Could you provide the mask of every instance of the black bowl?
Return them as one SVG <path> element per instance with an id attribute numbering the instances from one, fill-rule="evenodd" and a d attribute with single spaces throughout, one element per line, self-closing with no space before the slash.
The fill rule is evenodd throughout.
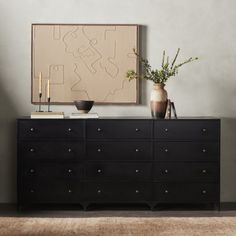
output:
<path id="1" fill-rule="evenodd" d="M 80 113 L 88 113 L 91 109 L 94 103 L 94 101 L 88 100 L 78 100 L 74 101 L 74 103 L 76 107 Z"/>

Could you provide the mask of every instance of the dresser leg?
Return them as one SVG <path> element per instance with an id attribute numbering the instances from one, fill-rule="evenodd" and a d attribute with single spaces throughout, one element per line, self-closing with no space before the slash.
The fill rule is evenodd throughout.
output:
<path id="1" fill-rule="evenodd" d="M 153 211 L 155 210 L 156 203 L 148 203 L 149 206 L 152 212 Z"/>
<path id="2" fill-rule="evenodd" d="M 22 211 L 23 209 L 23 205 L 19 204 L 18 203 L 16 207 L 18 212 Z"/>
<path id="3" fill-rule="evenodd" d="M 88 210 L 89 203 L 83 203 L 82 206 L 83 206 L 83 210 L 86 211 Z"/>

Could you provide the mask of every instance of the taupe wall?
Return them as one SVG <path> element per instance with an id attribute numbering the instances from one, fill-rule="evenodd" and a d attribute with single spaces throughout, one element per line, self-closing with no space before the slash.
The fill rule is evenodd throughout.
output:
<path id="1" fill-rule="evenodd" d="M 0 202 L 14 202 L 16 198 L 16 132 L 15 119 L 21 115 L 27 115 L 36 108 L 30 103 L 30 72 L 31 68 L 30 61 L 30 40 L 31 23 L 135 23 L 143 25 L 141 34 L 143 54 L 148 57 L 153 66 L 160 65 L 162 50 L 166 49 L 172 57 L 179 46 L 183 50 L 180 59 L 192 56 L 198 56 L 200 60 L 181 69 L 179 75 L 168 82 L 166 87 L 169 93 L 169 97 L 175 101 L 178 114 L 182 116 L 218 116 L 222 118 L 222 156 L 221 181 L 222 185 L 221 194 L 222 201 L 236 201 L 236 75 L 236 29 L 235 25 L 236 19 L 236 0 L 180 0 L 176 1 L 166 0 L 89 0 L 0 0 L 0 120 Z M 142 105 L 134 106 L 95 106 L 93 110 L 101 115 L 149 115 L 148 98 L 152 83 L 142 83 L 141 93 L 142 97 Z M 62 110 L 68 113 L 76 110 L 73 106 L 54 106 L 54 110 Z"/>

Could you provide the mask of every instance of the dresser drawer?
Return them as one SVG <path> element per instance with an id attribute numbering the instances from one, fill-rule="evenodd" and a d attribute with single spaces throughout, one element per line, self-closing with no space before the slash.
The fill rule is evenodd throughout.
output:
<path id="1" fill-rule="evenodd" d="M 70 163 L 72 164 L 64 163 L 41 163 L 37 162 L 33 161 L 35 162 L 24 162 L 20 165 L 22 165 L 22 178 L 26 180 L 27 179 L 28 180 L 37 181 L 38 178 L 40 182 L 43 178 L 45 182 L 46 181 L 52 179 L 60 179 L 64 180 L 69 179 L 77 179 L 77 180 L 81 178 L 83 174 L 83 169 L 81 165 L 80 164 Z"/>
<path id="2" fill-rule="evenodd" d="M 124 138 L 145 139 L 152 138 L 152 123 L 151 121 L 139 120 L 118 120 L 120 121 L 112 120 L 95 120 L 91 121 L 87 121 L 87 138 L 92 139 L 107 139 Z"/>
<path id="3" fill-rule="evenodd" d="M 164 142 L 155 142 L 155 147 L 154 151 L 155 155 L 155 159 L 159 161 L 219 161 L 220 151 L 220 146 L 218 142 L 168 142 L 162 141 Z"/>
<path id="4" fill-rule="evenodd" d="M 84 121 L 72 120 L 63 120 L 65 119 L 59 120 L 54 119 L 52 120 L 22 120 L 18 121 L 18 132 L 19 138 L 42 138 L 40 137 L 49 138 L 83 138 L 84 136 Z"/>
<path id="5" fill-rule="evenodd" d="M 109 181 L 113 180 L 122 181 L 146 181 L 151 179 L 151 173 L 152 167 L 151 163 L 126 163 L 116 162 L 112 163 L 98 162 L 94 162 L 86 165 L 86 178 L 87 180 L 96 181 Z"/>
<path id="6" fill-rule="evenodd" d="M 85 196 L 88 201 L 93 201 L 97 202 L 99 201 L 103 202 L 107 201 L 112 202 L 125 201 L 132 202 L 143 201 L 147 201 L 151 199 L 151 184 L 149 183 L 128 183 L 123 182 L 103 183 L 95 182 L 91 183 L 91 182 L 86 184 L 85 189 Z"/>
<path id="7" fill-rule="evenodd" d="M 160 162 L 155 164 L 154 169 L 154 177 L 156 181 L 173 182 L 183 181 L 184 182 L 217 182 L 219 179 L 219 168 L 218 164 L 214 163 L 176 163 Z"/>
<path id="8" fill-rule="evenodd" d="M 188 183 L 190 184 L 182 183 L 160 183 L 158 184 L 154 184 L 154 200 L 163 203 L 200 203 L 215 202 L 219 202 L 219 186 L 218 184 L 200 183 Z"/>
<path id="9" fill-rule="evenodd" d="M 121 141 L 115 142 L 106 141 L 108 142 L 100 141 L 89 141 L 91 142 L 87 142 L 87 149 L 86 147 L 87 158 L 90 160 L 151 160 L 152 158 L 152 142 L 148 142 L 142 141 L 144 142 L 136 141 L 132 142 L 132 141 L 125 142 Z"/>
<path id="10" fill-rule="evenodd" d="M 19 193 L 19 198 L 21 203 L 27 203 L 25 204 L 34 203 L 38 203 L 36 204 L 43 203 L 77 203 L 82 199 L 83 195 L 83 189 L 82 185 L 78 183 L 74 183 L 59 181 L 53 181 L 47 180 L 49 181 L 43 181 L 39 182 L 33 181 L 35 182 L 24 182 L 21 187 L 21 191 Z"/>
<path id="11" fill-rule="evenodd" d="M 212 121 L 206 120 L 165 120 L 161 121 L 156 121 L 154 125 L 154 134 L 155 138 L 159 139 L 178 140 L 219 140 L 220 128 L 220 122 L 217 120 L 210 120 Z"/>
<path id="12" fill-rule="evenodd" d="M 74 141 L 66 142 L 61 142 L 53 141 L 55 142 L 39 141 L 31 141 L 25 142 L 23 141 L 19 143 L 18 148 L 20 154 L 22 159 L 28 159 L 28 158 L 33 160 L 40 159 L 46 159 L 69 160 L 73 159 L 75 160 L 84 158 L 85 154 L 85 150 L 84 146 L 85 146 L 83 142 L 72 142 Z"/>

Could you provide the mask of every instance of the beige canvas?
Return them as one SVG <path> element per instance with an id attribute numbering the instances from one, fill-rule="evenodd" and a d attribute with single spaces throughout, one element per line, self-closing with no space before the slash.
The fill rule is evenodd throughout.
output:
<path id="1" fill-rule="evenodd" d="M 42 102 L 46 102 L 47 82 L 49 78 L 50 84 L 50 95 L 52 103 L 71 103 L 75 100 L 93 100 L 98 103 L 137 103 L 138 95 L 137 81 L 133 80 L 130 83 L 126 77 L 126 73 L 128 69 L 133 69 L 136 71 L 138 67 L 138 63 L 137 59 L 133 53 L 133 48 L 138 49 L 138 25 L 72 25 L 38 24 L 32 24 L 32 102 L 36 104 L 39 100 L 38 94 L 39 92 L 39 73 L 42 72 Z"/>

